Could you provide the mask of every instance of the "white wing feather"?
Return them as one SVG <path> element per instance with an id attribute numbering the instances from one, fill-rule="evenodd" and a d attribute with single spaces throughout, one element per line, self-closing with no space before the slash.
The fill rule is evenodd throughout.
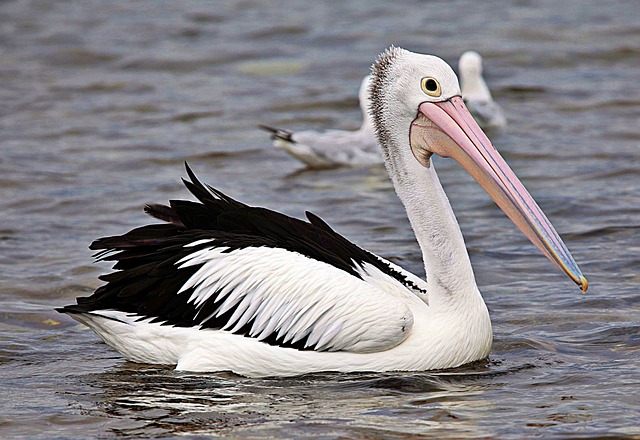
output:
<path id="1" fill-rule="evenodd" d="M 405 339 L 413 324 L 413 315 L 402 297 L 414 295 L 399 282 L 369 265 L 359 268 L 361 279 L 333 266 L 284 249 L 263 247 L 251 247 L 230 251 L 226 248 L 208 247 L 193 253 L 176 263 L 182 268 L 197 265 L 202 265 L 183 286 L 180 292 L 194 288 L 188 302 L 201 309 L 207 302 L 214 301 L 220 305 L 208 318 L 221 315 L 230 310 L 235 310 L 223 329 L 233 332 L 252 322 L 249 335 L 261 340 L 275 333 L 286 341 L 295 342 L 307 337 L 306 346 L 317 350 L 363 352 L 384 351 L 397 345 Z"/>

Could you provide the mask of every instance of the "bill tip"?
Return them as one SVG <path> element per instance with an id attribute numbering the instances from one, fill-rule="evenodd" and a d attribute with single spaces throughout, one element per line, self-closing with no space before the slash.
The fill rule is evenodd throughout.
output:
<path id="1" fill-rule="evenodd" d="M 588 283 L 587 279 L 583 276 L 581 276 L 580 279 L 580 287 L 583 293 L 587 293 L 586 292 L 588 288 Z"/>

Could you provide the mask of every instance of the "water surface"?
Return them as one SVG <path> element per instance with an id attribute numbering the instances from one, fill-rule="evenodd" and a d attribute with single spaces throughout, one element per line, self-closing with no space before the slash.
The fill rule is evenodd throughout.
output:
<path id="1" fill-rule="evenodd" d="M 562 1 L 428 1 L 276 2 L 240 1 L 213 5 L 196 2 L 55 2 L 21 0 L 0 2 L 0 362 L 0 436 L 33 438 L 180 437 L 412 438 L 420 436 L 482 438 L 640 436 L 640 275 L 640 91 L 640 11 L 632 1 Z M 422 275 L 419 249 L 382 166 L 355 170 L 308 171 L 272 146 L 258 123 L 294 129 L 356 128 L 361 121 L 355 93 L 374 58 L 390 44 L 441 56 L 455 66 L 460 53 L 473 48 L 484 55 L 487 81 L 509 118 L 509 128 L 492 139 L 560 232 L 591 284 L 586 296 L 542 257 L 456 164 L 442 159 L 435 163 L 461 224 L 479 284 L 492 315 L 495 343 L 490 359 L 454 371 L 381 374 L 323 374 L 287 379 L 249 379 L 227 374 L 196 375 L 126 362 L 91 332 L 52 310 L 92 292 L 109 266 L 93 263 L 88 244 L 97 237 L 121 233 L 146 221 L 143 204 L 188 196 L 180 181 L 187 160 L 203 180 L 248 203 L 266 206 L 297 216 L 310 209 L 355 242 Z"/>

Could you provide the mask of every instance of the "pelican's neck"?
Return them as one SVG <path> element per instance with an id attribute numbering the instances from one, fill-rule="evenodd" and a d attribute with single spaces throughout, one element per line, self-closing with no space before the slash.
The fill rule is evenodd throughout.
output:
<path id="1" fill-rule="evenodd" d="M 374 123 L 372 117 L 369 112 L 367 105 L 368 101 L 366 100 L 364 101 L 360 100 L 360 106 L 363 118 L 362 123 L 358 131 L 368 136 L 373 139 L 375 138 L 375 132 Z"/>
<path id="2" fill-rule="evenodd" d="M 466 99 L 484 100 L 487 101 L 491 100 L 491 94 L 488 87 L 483 78 L 481 72 L 472 71 L 461 75 L 461 82 L 462 96 Z"/>
<path id="3" fill-rule="evenodd" d="M 369 111 L 370 104 L 369 95 L 369 86 L 372 79 L 370 75 L 368 75 L 362 80 L 358 95 L 359 103 L 363 118 L 362 124 L 358 131 L 365 137 L 369 139 L 375 139 L 375 130 L 372 116 Z"/>
<path id="4" fill-rule="evenodd" d="M 371 117 L 366 109 L 363 109 L 362 113 L 363 115 L 363 120 L 361 126 L 357 131 L 367 136 L 372 139 L 375 139 L 375 129 Z"/>
<path id="5" fill-rule="evenodd" d="M 429 295 L 439 292 L 445 297 L 454 298 L 461 298 L 471 294 L 476 294 L 477 289 L 473 271 L 461 231 L 450 204 L 437 176 L 433 163 L 427 168 L 421 165 L 412 157 L 387 159 L 387 167 L 396 191 L 404 206 L 422 252 Z M 407 144 L 392 150 L 399 151 L 410 151 L 407 138 Z"/>

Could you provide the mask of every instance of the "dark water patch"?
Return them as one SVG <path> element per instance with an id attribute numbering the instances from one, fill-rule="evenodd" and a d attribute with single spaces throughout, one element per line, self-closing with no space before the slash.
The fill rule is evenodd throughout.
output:
<path id="1" fill-rule="evenodd" d="M 172 121 L 181 122 L 186 122 L 186 123 L 195 121 L 199 119 L 204 119 L 216 117 L 220 116 L 224 113 L 221 111 L 205 111 L 203 112 L 190 112 L 177 115 L 172 117 Z"/>
<path id="2" fill-rule="evenodd" d="M 306 27 L 293 25 L 276 25 L 265 29 L 253 32 L 251 38 L 259 40 L 265 38 L 285 36 L 298 35 L 302 35 L 308 32 L 308 30 Z"/>
<path id="3" fill-rule="evenodd" d="M 318 100 L 311 101 L 307 100 L 296 102 L 275 104 L 267 110 L 271 112 L 283 112 L 312 110 L 317 110 L 321 109 L 328 110 L 339 110 L 348 109 L 350 110 L 357 106 L 357 101 L 352 98 L 346 98 L 341 100 L 325 101 L 316 101 Z M 298 122 L 299 124 L 313 122 L 303 120 Z M 315 121 L 319 123 L 323 121 Z"/>
<path id="4" fill-rule="evenodd" d="M 45 58 L 48 64 L 53 67 L 64 67 L 75 66 L 79 67 L 98 66 L 105 63 L 109 63 L 117 61 L 120 57 L 116 54 L 100 53 L 89 50 L 75 48 L 61 50 L 51 53 L 49 56 Z"/>

